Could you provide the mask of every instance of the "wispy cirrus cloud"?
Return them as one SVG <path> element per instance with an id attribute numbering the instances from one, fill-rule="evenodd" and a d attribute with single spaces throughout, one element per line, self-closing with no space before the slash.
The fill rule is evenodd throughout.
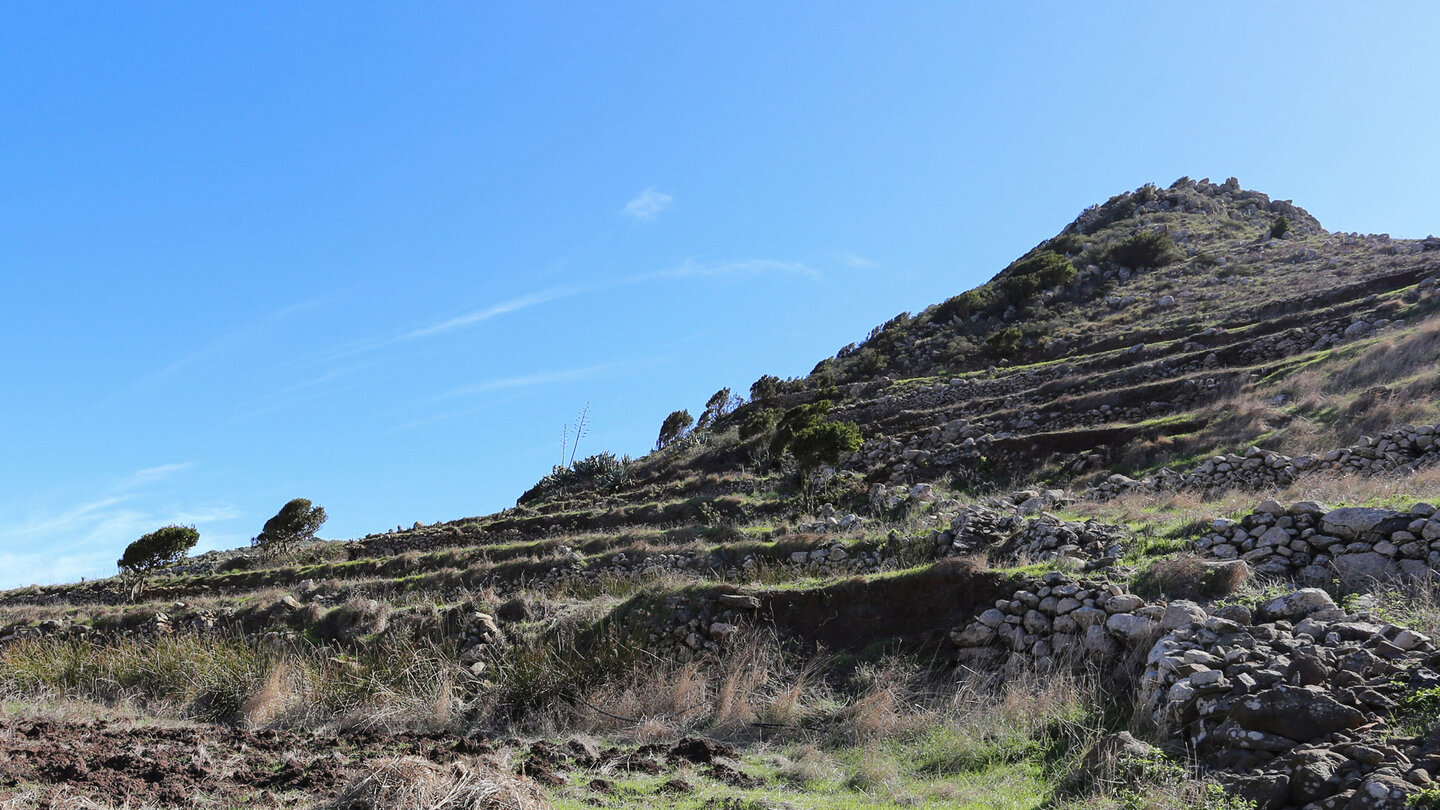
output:
<path id="1" fill-rule="evenodd" d="M 103 578 L 115 574 L 117 559 L 128 544 L 143 534 L 164 525 L 178 524 L 205 527 L 240 517 L 241 513 L 232 506 L 152 513 L 138 508 L 102 508 L 81 514 L 67 514 L 14 529 L 0 528 L 0 589 L 30 585 L 77 581 L 81 578 Z M 215 533 L 207 530 L 202 533 L 202 548 L 221 548 L 242 543 L 244 537 Z"/>
<path id="2" fill-rule="evenodd" d="M 192 462 L 185 462 L 168 464 L 142 469 L 134 472 L 125 477 L 118 487 L 123 490 L 139 487 L 161 480 L 192 466 Z"/>
<path id="3" fill-rule="evenodd" d="M 149 375 L 134 381 L 128 387 L 113 395 L 110 400 L 121 399 L 143 393 L 188 370 L 214 364 L 219 358 L 236 352 L 259 341 L 273 331 L 278 324 L 296 315 L 322 306 L 328 300 L 326 295 L 308 300 L 286 305 L 236 329 L 217 336 L 208 343 L 173 361 L 163 368 Z"/>
<path id="4" fill-rule="evenodd" d="M 414 329 L 395 338 L 391 342 L 400 342 L 435 336 L 475 326 L 500 316 L 514 313 L 550 302 L 663 279 L 744 274 L 785 273 L 820 278 L 822 273 L 805 263 L 767 259 L 745 259 L 717 262 L 701 262 L 687 260 L 676 266 L 649 273 L 587 285 L 546 289 L 522 296 L 511 298 L 489 306 Z"/>
<path id="5" fill-rule="evenodd" d="M 74 580 L 80 577 L 102 577 L 114 574 L 116 560 L 127 545 L 141 535 L 167 524 L 189 524 L 207 526 L 241 517 L 235 506 L 161 507 L 144 504 L 145 488 L 192 466 L 188 461 L 144 468 L 125 475 L 92 498 L 35 512 L 27 517 L 0 524 L 0 588 Z M 209 548 L 224 537 L 207 532 L 201 536 Z M 3 512 L 16 515 L 20 509 L 8 505 Z"/>
<path id="6" fill-rule="evenodd" d="M 653 359 L 636 361 L 619 361 L 574 368 L 540 372 L 531 374 L 492 378 L 456 387 L 426 399 L 426 404 L 466 399 L 486 394 L 514 394 L 525 389 L 580 381 L 653 363 Z M 489 398 L 485 397 L 487 401 L 436 414 L 429 415 L 397 426 L 392 432 L 411 430 L 434 423 L 470 415 L 487 407 Z"/>
<path id="7" fill-rule="evenodd" d="M 514 314 L 553 302 L 594 294 L 625 287 L 676 279 L 773 274 L 799 275 L 815 279 L 823 278 L 822 272 L 805 262 L 760 258 L 748 258 L 736 260 L 704 261 L 688 259 L 676 265 L 649 272 L 581 285 L 547 288 L 510 298 L 460 314 L 438 319 L 430 323 L 386 336 L 373 337 L 306 359 L 307 363 L 333 362 L 345 358 L 377 351 L 398 345 L 458 332 L 475 327 L 500 317 Z"/>
<path id="8" fill-rule="evenodd" d="M 655 185 L 645 189 L 635 197 L 628 201 L 622 210 L 624 214 L 638 221 L 647 222 L 652 221 L 661 213 L 673 204 L 674 198 L 670 195 L 661 191 Z"/>
<path id="9" fill-rule="evenodd" d="M 841 252 L 834 257 L 841 263 L 848 267 L 859 269 L 875 269 L 881 266 L 878 262 L 852 252 Z"/>
<path id="10" fill-rule="evenodd" d="M 607 372 L 625 368 L 634 364 L 625 362 L 611 362 L 577 368 L 544 372 L 486 380 L 458 387 L 436 396 L 434 400 L 446 399 L 469 395 L 585 380 Z"/>
<path id="11" fill-rule="evenodd" d="M 677 266 L 659 271 L 653 275 L 659 278 L 675 278 L 738 275 L 756 275 L 774 273 L 802 275 L 817 279 L 822 277 L 821 272 L 807 264 L 802 262 L 755 258 L 715 262 L 697 262 L 689 259 Z"/>
<path id="12" fill-rule="evenodd" d="M 549 302 L 581 294 L 590 288 L 557 288 L 542 291 L 506 300 L 496 304 L 458 316 L 439 321 L 404 334 L 398 337 L 396 342 L 412 340 L 436 335 L 473 326 L 496 317 L 516 312 Z"/>

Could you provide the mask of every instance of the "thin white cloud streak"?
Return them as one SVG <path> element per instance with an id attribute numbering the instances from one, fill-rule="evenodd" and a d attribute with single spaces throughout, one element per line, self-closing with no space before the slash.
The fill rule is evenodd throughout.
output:
<path id="1" fill-rule="evenodd" d="M 534 387 L 586 380 L 607 372 L 623 370 L 646 364 L 651 361 L 622 361 L 570 369 L 487 380 L 459 387 L 429 398 L 424 402 L 433 403 L 482 394 L 511 393 Z M 467 416 L 485 408 L 489 402 L 478 405 L 442 413 L 407 422 L 396 427 L 389 432 L 398 432 L 412 430 L 434 423 Z"/>
<path id="2" fill-rule="evenodd" d="M 8 526 L 0 526 L 0 544 L 11 542 L 30 542 L 41 537 L 70 531 L 80 526 L 93 522 L 92 517 L 98 514 L 106 514 L 105 510 L 131 500 L 134 495 L 113 495 L 72 507 L 60 513 Z"/>
<path id="3" fill-rule="evenodd" d="M 797 274 L 816 279 L 824 277 L 820 271 L 802 262 L 794 262 L 766 259 L 746 259 L 715 263 L 699 263 L 689 260 L 673 268 L 659 271 L 653 276 L 663 278 L 711 277 L 730 275 L 756 275 L 768 273 Z"/>
<path id="4" fill-rule="evenodd" d="M 310 300 L 284 306 L 240 328 L 219 336 L 206 345 L 178 359 L 156 372 L 141 378 L 111 397 L 110 401 L 143 393 L 185 370 L 238 349 L 253 342 L 272 328 L 275 323 L 296 314 L 313 309 L 323 304 L 328 296 L 321 296 Z"/>
<path id="5" fill-rule="evenodd" d="M 498 303 L 457 316 L 450 317 L 395 335 L 361 341 L 319 357 L 310 358 L 309 362 L 328 362 L 384 349 L 398 344 L 440 336 L 474 327 L 494 319 L 560 300 L 589 295 L 613 289 L 664 280 L 735 275 L 758 275 L 769 273 L 800 275 L 815 279 L 824 277 L 820 271 L 802 262 L 755 258 L 710 263 L 687 260 L 676 266 L 642 274 L 587 285 L 551 288 L 504 300 Z"/>
<path id="6" fill-rule="evenodd" d="M 0 588 L 8 589 L 35 584 L 48 584 L 77 581 L 83 577 L 94 577 L 107 566 L 113 567 L 114 561 L 119 555 L 108 552 L 93 552 L 82 554 L 68 554 L 56 555 L 52 550 L 41 553 L 0 553 Z"/>
<path id="7" fill-rule="evenodd" d="M 128 489 L 142 486 L 166 478 L 173 474 L 184 470 L 192 466 L 192 462 L 184 462 L 156 466 L 137 471 L 124 478 L 120 485 L 120 489 Z"/>
<path id="8" fill-rule="evenodd" d="M 242 517 L 239 510 L 229 505 L 190 507 L 145 508 L 138 504 L 144 487 L 192 466 L 189 462 L 141 469 L 129 474 L 101 496 L 51 514 L 0 526 L 0 588 L 74 580 L 81 576 L 102 577 L 114 574 L 115 561 L 128 544 L 144 533 L 167 524 L 190 524 L 201 527 Z M 214 543 L 207 530 L 202 532 L 202 542 Z"/>
<path id="9" fill-rule="evenodd" d="M 842 263 L 849 267 L 857 269 L 875 269 L 881 266 L 879 263 L 867 258 L 851 252 L 845 252 L 837 255 L 837 259 Z"/>
<path id="10" fill-rule="evenodd" d="M 334 394 L 345 389 L 324 388 L 325 384 L 348 376 L 374 364 L 367 362 L 328 371 L 310 379 L 301 381 L 250 400 L 241 406 L 243 412 L 229 420 L 228 424 L 234 424 L 251 420 L 272 413 L 283 411 L 288 407 Z M 353 383 L 347 388 L 355 388 Z"/>
<path id="11" fill-rule="evenodd" d="M 623 368 L 631 364 L 620 362 L 614 362 L 579 368 L 488 380 L 459 387 L 436 396 L 431 401 L 475 394 L 578 381 L 591 378 L 604 372 Z"/>
<path id="12" fill-rule="evenodd" d="M 584 293 L 589 288 L 567 288 L 547 290 L 508 300 L 483 309 L 445 320 L 407 333 L 397 338 L 395 342 L 399 342 L 432 336 L 472 326 L 499 316 L 512 313 L 538 305 Z"/>
<path id="13" fill-rule="evenodd" d="M 347 346 L 310 359 L 306 362 L 329 362 L 381 350 L 396 345 L 473 327 L 497 317 L 517 312 L 546 303 L 583 294 L 602 287 L 591 286 L 549 289 L 506 300 L 482 309 L 437 321 L 399 334 L 355 342 Z"/>
<path id="14" fill-rule="evenodd" d="M 638 221 L 647 222 L 652 221 L 661 213 L 672 205 L 674 197 L 661 191 L 656 187 L 651 185 L 625 204 L 623 209 L 624 214 Z"/>

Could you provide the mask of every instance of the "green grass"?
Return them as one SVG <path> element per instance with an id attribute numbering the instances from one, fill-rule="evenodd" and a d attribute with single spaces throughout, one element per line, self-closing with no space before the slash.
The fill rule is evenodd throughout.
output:
<path id="1" fill-rule="evenodd" d="M 745 773 L 765 778 L 764 787 L 745 789 L 726 785 L 691 767 L 659 775 L 623 775 L 585 771 L 571 772 L 568 785 L 548 791 L 555 810 L 589 810 L 597 799 L 612 808 L 664 808 L 676 810 L 713 810 L 718 807 L 752 810 L 776 810 L 785 806 L 808 810 L 847 809 L 886 810 L 920 806 L 1025 810 L 1043 807 L 1055 788 L 1041 766 L 1027 760 L 941 774 L 924 774 L 905 769 L 899 764 L 906 751 L 879 751 L 864 746 L 826 753 L 835 770 L 827 777 L 801 783 L 785 780 L 770 754 L 746 753 L 740 766 Z M 664 783 L 679 776 L 696 789 L 690 794 L 666 793 Z M 894 764 L 893 776 L 876 783 L 873 771 L 876 757 Z M 587 787 L 597 776 L 612 782 L 612 792 L 600 794 Z"/>

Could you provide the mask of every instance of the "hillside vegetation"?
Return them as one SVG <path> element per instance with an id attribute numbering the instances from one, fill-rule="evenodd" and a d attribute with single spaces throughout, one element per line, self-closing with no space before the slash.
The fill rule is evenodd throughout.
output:
<path id="1" fill-rule="evenodd" d="M 253 548 L 213 552 L 114 579 L 0 593 L 0 807 L 550 807 L 801 808 L 862 807 L 1387 808 L 1440 806 L 1440 598 L 1440 431 L 1440 241 L 1329 232 L 1300 207 L 1239 186 L 1182 179 L 1168 187 L 1146 186 L 1095 206 L 975 289 L 888 321 L 798 379 L 760 378 L 743 397 L 722 388 L 703 407 L 667 418 L 655 451 L 636 460 L 603 452 L 557 468 L 502 512 L 351 539 L 310 540 L 325 512 L 300 498 L 287 505 L 308 531 L 282 532 L 276 515 Z"/>

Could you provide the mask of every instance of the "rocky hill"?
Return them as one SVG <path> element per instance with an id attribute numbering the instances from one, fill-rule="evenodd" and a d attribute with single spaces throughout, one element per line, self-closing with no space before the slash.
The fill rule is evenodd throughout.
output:
<path id="1" fill-rule="evenodd" d="M 17 807 L 205 804 L 268 807 L 788 807 L 987 806 L 1358 808 L 1440 806 L 1440 658 L 1436 574 L 1440 569 L 1440 374 L 1440 241 L 1329 232 L 1300 207 L 1239 186 L 1181 179 L 1167 188 L 1147 186 L 1091 208 L 980 287 L 885 323 L 798 379 L 760 378 L 744 398 L 719 390 L 692 425 L 663 432 L 663 447 L 637 460 L 603 453 L 554 471 L 499 514 L 305 545 L 284 555 L 248 548 L 191 558 L 133 590 L 116 579 L 0 593 L 0 794 Z"/>

